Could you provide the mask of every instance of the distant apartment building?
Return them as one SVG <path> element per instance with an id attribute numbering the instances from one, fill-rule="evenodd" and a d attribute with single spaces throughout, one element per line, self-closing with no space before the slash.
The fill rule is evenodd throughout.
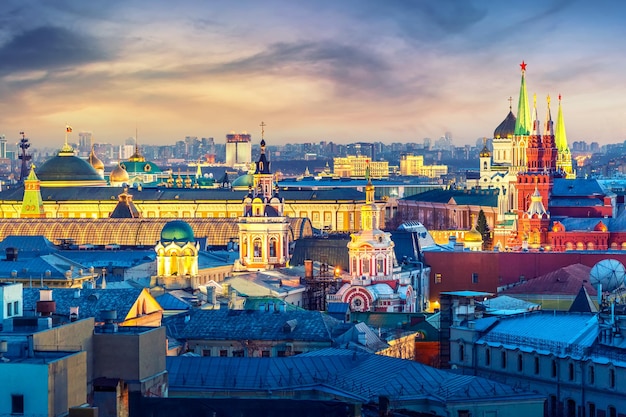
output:
<path id="1" fill-rule="evenodd" d="M 370 172 L 370 176 L 373 178 L 389 178 L 389 166 L 387 161 L 373 161 L 368 157 L 350 155 L 346 157 L 335 157 L 333 160 L 334 167 L 333 171 L 336 176 L 348 178 L 365 178 L 366 170 L 369 164 Z"/>
<path id="2" fill-rule="evenodd" d="M 448 171 L 448 165 L 424 165 L 424 158 L 422 155 L 402 154 L 400 161 L 400 175 L 407 176 L 422 176 L 430 178 L 439 178 L 440 176 L 447 175 Z"/>
<path id="3" fill-rule="evenodd" d="M 251 135 L 245 132 L 239 134 L 232 132 L 226 135 L 226 155 L 225 162 L 227 166 L 236 167 L 250 164 L 252 160 L 252 154 Z"/>
<path id="4" fill-rule="evenodd" d="M 78 149 L 79 153 L 84 154 L 88 154 L 91 149 L 92 136 L 92 132 L 87 131 L 83 131 L 78 133 L 79 140 Z"/>

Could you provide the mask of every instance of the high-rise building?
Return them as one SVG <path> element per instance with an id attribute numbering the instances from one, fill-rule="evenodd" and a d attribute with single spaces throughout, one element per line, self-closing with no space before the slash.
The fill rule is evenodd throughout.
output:
<path id="1" fill-rule="evenodd" d="M 87 154 L 90 152 L 91 148 L 92 132 L 84 131 L 83 132 L 79 132 L 78 135 L 79 139 L 78 150 L 80 154 Z"/>
<path id="2" fill-rule="evenodd" d="M 232 132 L 226 135 L 226 158 L 225 162 L 227 166 L 241 168 L 247 167 L 252 162 L 252 156 L 251 135 L 245 132 L 239 134 Z"/>
<path id="3" fill-rule="evenodd" d="M 6 159 L 7 157 L 7 151 L 6 147 L 7 143 L 7 139 L 6 139 L 5 135 L 0 135 L 0 159 Z"/>

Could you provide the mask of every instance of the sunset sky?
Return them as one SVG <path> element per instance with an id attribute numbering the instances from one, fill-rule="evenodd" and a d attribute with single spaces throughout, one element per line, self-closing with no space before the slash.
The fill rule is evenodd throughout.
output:
<path id="1" fill-rule="evenodd" d="M 140 143 L 168 145 L 187 136 L 210 137 L 221 143 L 228 131 L 251 132 L 254 140 L 260 139 L 260 121 L 266 122 L 265 135 L 272 144 L 324 140 L 345 143 L 356 141 L 422 141 L 423 137 L 437 138 L 450 131 L 456 145 L 474 143 L 479 137 L 490 136 L 508 112 L 510 95 L 516 109 L 520 79 L 519 62 L 526 61 L 528 95 L 537 94 L 540 121 L 545 120 L 547 94 L 552 95 L 552 113 L 556 119 L 557 97 L 561 93 L 568 139 L 610 143 L 626 140 L 626 5 L 617 1 L 534 0 L 522 2 L 480 0 L 436 1 L 379 0 L 167 1 L 1 0 L 0 5 L 0 132 L 16 142 L 22 129 L 36 147 L 62 145 L 66 122 L 76 131 L 92 131 L 96 142 L 121 143 L 138 129 Z"/>

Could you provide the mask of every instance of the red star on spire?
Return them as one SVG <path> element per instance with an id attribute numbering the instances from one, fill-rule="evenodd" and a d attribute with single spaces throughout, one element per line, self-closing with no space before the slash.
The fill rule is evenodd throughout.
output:
<path id="1" fill-rule="evenodd" d="M 523 61 L 522 62 L 520 65 L 522 71 L 525 71 L 526 69 L 527 64 Z"/>

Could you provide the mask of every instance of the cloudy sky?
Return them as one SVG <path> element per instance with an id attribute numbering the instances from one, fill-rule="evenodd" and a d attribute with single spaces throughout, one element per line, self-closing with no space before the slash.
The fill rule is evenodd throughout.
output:
<path id="1" fill-rule="evenodd" d="M 617 1 L 532 0 L 523 2 L 479 0 L 439 0 L 435 1 L 379 0 L 238 0 L 158 1 L 6 0 L 0 1 L 0 132 L 15 141 L 23 129 L 36 147 L 62 145 L 66 121 L 77 131 L 92 131 L 97 142 L 121 143 L 138 129 L 140 143 L 169 144 L 186 136 L 213 137 L 220 143 L 229 131 L 249 131 L 255 140 L 260 138 L 260 121 L 266 122 L 265 135 L 271 143 L 331 140 L 336 142 L 367 141 L 417 141 L 451 132 L 456 145 L 475 142 L 478 137 L 490 136 L 508 112 L 509 96 L 513 96 L 515 113 L 520 79 L 519 63 L 526 60 L 528 94 L 537 94 L 540 120 L 545 120 L 545 97 L 561 94 L 569 142 L 582 140 L 612 143 L 626 140 L 626 88 L 624 72 L 626 61 L 626 6 Z M 551 101 L 555 118 L 557 99 Z"/>

